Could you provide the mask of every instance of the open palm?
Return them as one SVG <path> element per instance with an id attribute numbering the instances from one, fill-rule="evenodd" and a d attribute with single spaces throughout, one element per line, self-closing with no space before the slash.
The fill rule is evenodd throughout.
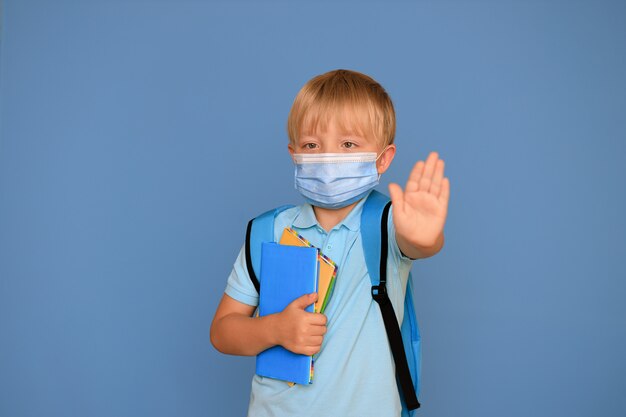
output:
<path id="1" fill-rule="evenodd" d="M 404 192 L 398 184 L 388 184 L 393 206 L 393 220 L 397 233 L 413 245 L 420 247 L 430 247 L 434 245 L 438 237 L 442 233 L 446 218 L 450 191 L 449 179 L 444 176 L 444 161 L 438 157 L 438 152 L 431 152 L 425 162 L 420 160 L 415 165 L 409 177 Z"/>

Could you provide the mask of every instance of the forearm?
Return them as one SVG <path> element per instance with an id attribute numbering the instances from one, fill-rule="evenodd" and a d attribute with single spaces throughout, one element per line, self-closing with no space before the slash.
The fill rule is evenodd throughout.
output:
<path id="1" fill-rule="evenodd" d="M 249 356 L 254 356 L 263 351 L 277 344 L 275 333 L 275 315 L 270 315 L 262 317 L 251 317 L 237 313 L 231 313 L 220 318 L 214 321 L 211 327 L 210 335 L 213 346 L 219 351 L 226 354 Z"/>
<path id="2" fill-rule="evenodd" d="M 440 251 L 443 246 L 444 242 L 444 234 L 442 231 L 434 243 L 428 246 L 421 246 L 410 242 L 402 236 L 396 232 L 396 240 L 401 251 L 407 256 L 413 259 L 418 259 L 430 257 L 434 255 Z"/>

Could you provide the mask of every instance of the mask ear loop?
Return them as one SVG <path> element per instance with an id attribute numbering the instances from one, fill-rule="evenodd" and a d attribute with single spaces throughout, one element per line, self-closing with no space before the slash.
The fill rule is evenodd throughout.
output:
<path id="1" fill-rule="evenodd" d="M 391 145 L 387 145 L 389 146 L 386 146 L 384 150 L 376 157 L 375 162 L 379 161 L 378 160 L 382 155 L 389 147 Z M 379 181 L 382 174 L 378 173 L 378 179 Z"/>

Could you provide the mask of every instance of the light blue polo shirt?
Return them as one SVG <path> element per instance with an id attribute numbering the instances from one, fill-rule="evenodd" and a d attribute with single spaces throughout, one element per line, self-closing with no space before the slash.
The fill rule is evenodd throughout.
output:
<path id="1" fill-rule="evenodd" d="M 340 223 L 327 233 L 318 223 L 311 205 L 307 203 L 283 211 L 275 218 L 275 241 L 279 240 L 285 227 L 292 227 L 338 265 L 335 288 L 326 310 L 327 330 L 320 352 L 314 356 L 314 378 L 312 384 L 290 386 L 284 381 L 253 375 L 248 416 L 253 417 L 331 416 L 400 417 L 401 407 L 395 374 L 395 368 L 379 307 L 371 297 L 371 284 L 364 258 L 359 230 L 361 213 L 365 199 L 361 199 Z M 396 243 L 394 226 L 390 209 L 388 225 L 389 232 L 388 293 L 399 321 L 402 322 L 404 295 L 412 260 L 401 253 Z M 228 279 L 225 293 L 243 303 L 254 306 L 258 305 L 258 294 L 249 277 L 245 263 L 245 254 L 243 246 Z"/>

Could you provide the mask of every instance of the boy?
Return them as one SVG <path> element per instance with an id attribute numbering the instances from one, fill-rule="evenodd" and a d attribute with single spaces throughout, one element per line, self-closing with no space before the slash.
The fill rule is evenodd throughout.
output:
<path id="1" fill-rule="evenodd" d="M 275 218 L 275 241 L 279 240 L 285 226 L 293 228 L 338 265 L 335 289 L 324 314 L 306 312 L 305 308 L 316 300 L 317 294 L 307 294 L 295 300 L 280 313 L 253 318 L 259 297 L 247 271 L 243 246 L 235 263 L 211 327 L 211 342 L 219 352 L 237 355 L 255 355 L 275 345 L 281 345 L 292 352 L 315 356 L 315 376 L 312 384 L 290 386 L 286 382 L 257 375 L 253 377 L 248 416 L 400 416 L 401 407 L 393 360 L 379 307 L 373 299 L 359 233 L 361 209 L 365 200 L 395 156 L 395 113 L 389 96 L 375 80 L 356 71 L 336 70 L 315 77 L 305 84 L 296 97 L 288 118 L 289 151 L 295 163 L 295 184 L 307 203 L 282 211 Z M 433 256 L 443 247 L 443 232 L 449 197 L 449 180 L 444 177 L 444 162 L 432 151 L 426 161 L 417 161 L 404 190 L 397 184 L 388 185 L 392 202 L 388 224 L 389 252 L 387 289 L 399 322 L 402 322 L 404 294 L 412 260 Z"/>

